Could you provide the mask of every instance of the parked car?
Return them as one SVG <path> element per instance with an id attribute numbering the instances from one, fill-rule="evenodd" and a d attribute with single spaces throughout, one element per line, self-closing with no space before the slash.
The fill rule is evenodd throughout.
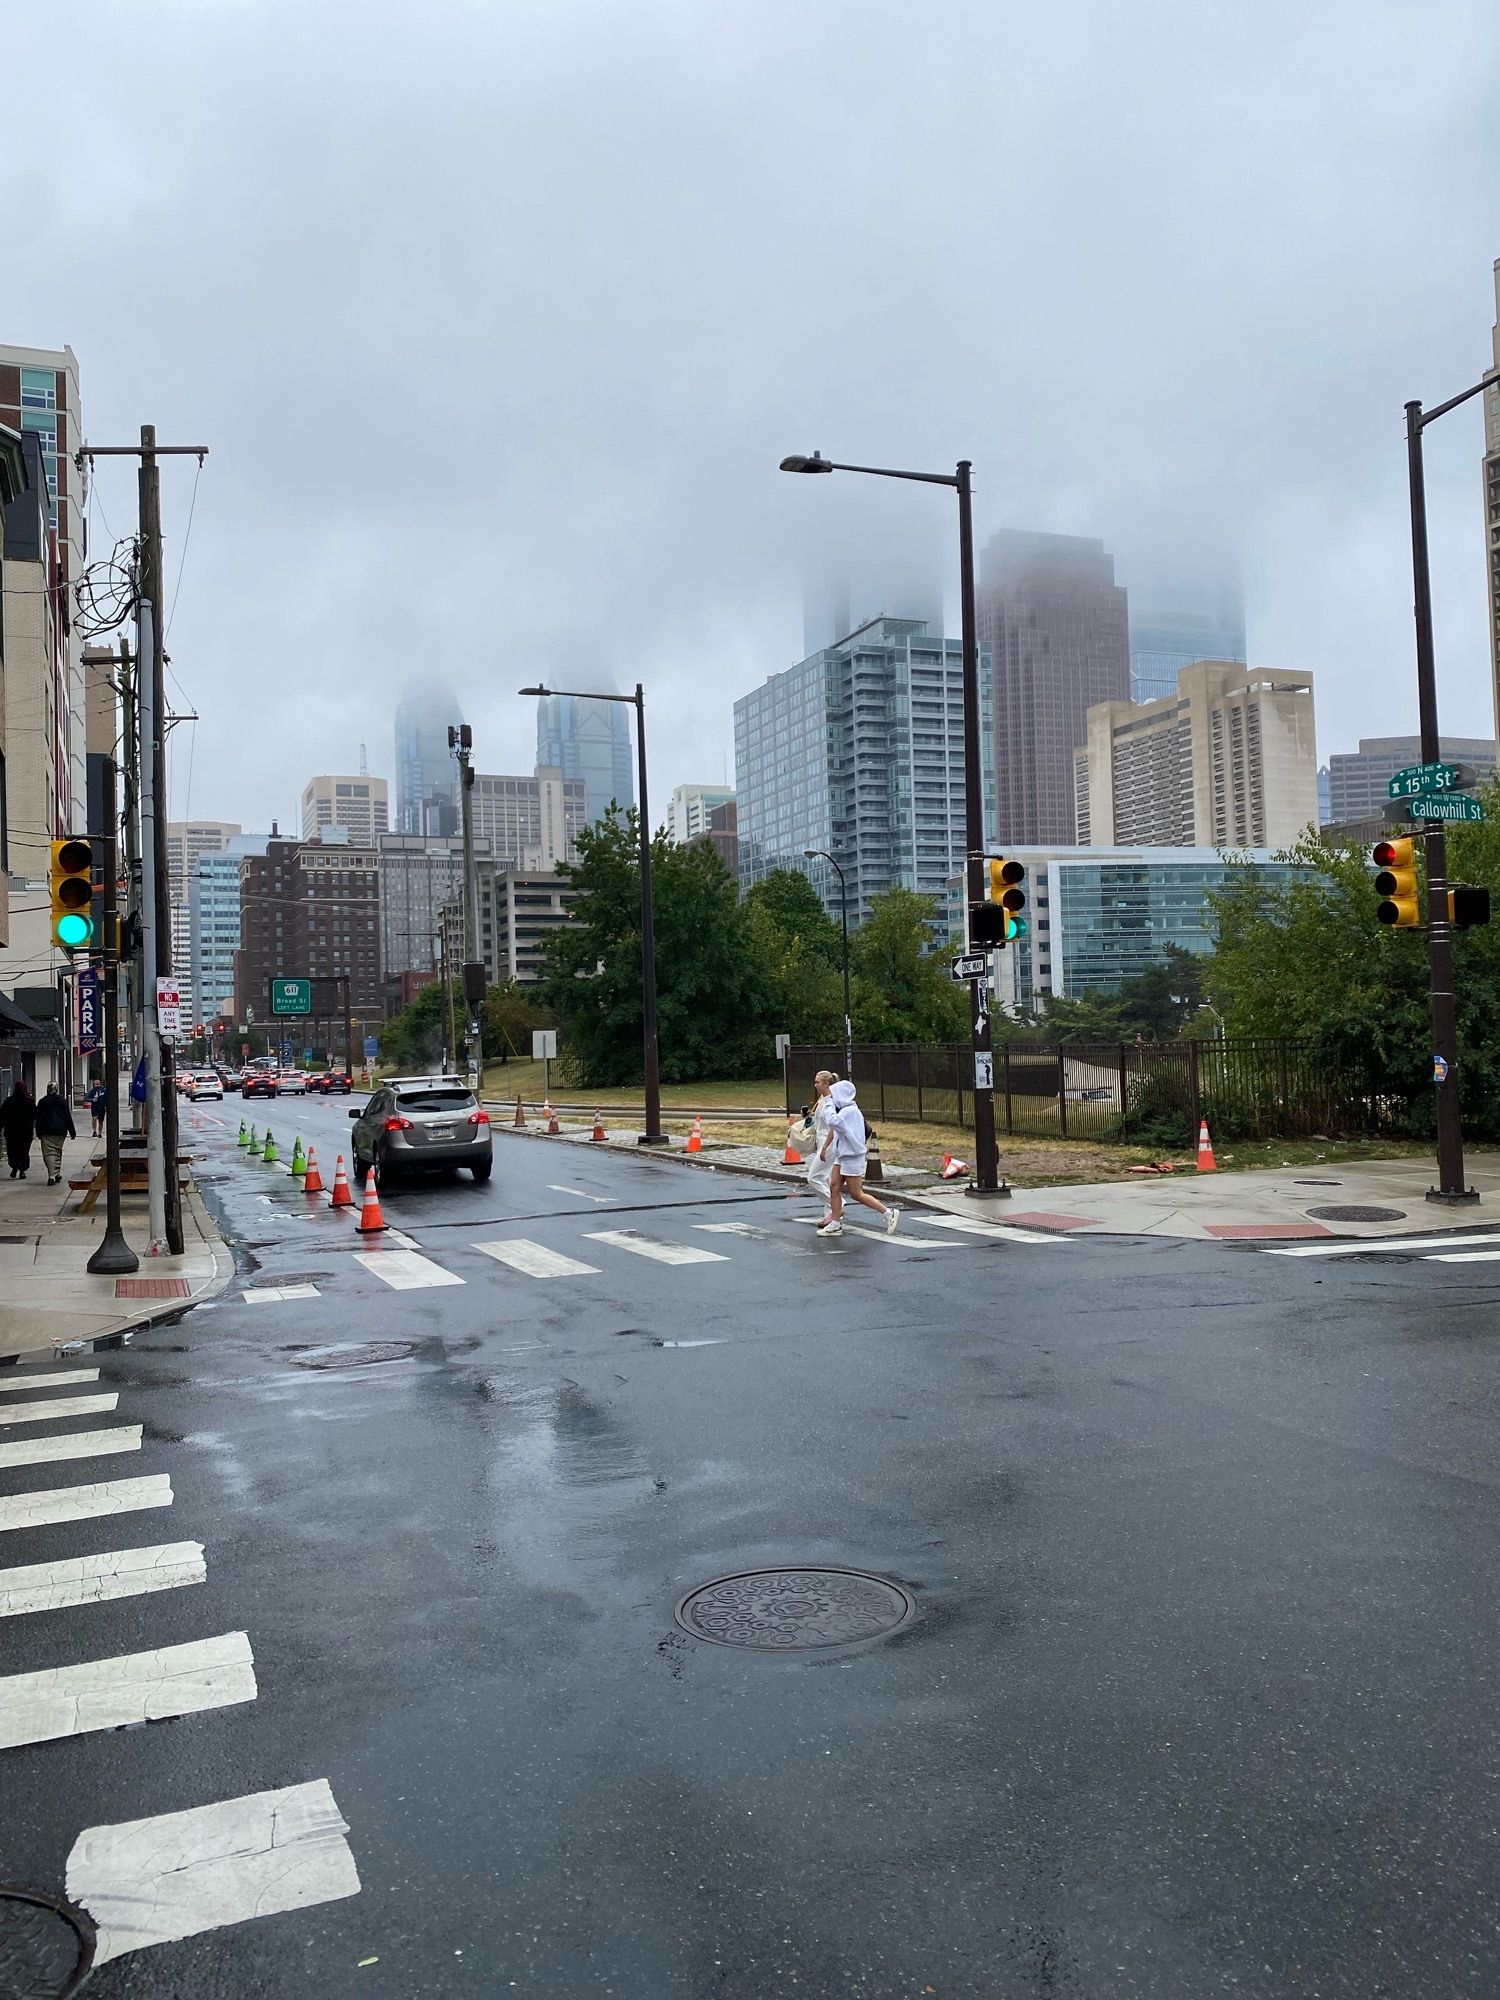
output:
<path id="1" fill-rule="evenodd" d="M 242 1097 L 247 1100 L 253 1097 L 274 1098 L 277 1094 L 277 1080 L 274 1073 L 266 1071 L 255 1071 L 245 1075 L 242 1085 Z"/>
<path id="2" fill-rule="evenodd" d="M 277 1082 L 278 1094 L 287 1095 L 296 1094 L 307 1095 L 308 1079 L 304 1073 L 294 1070 L 282 1072 Z"/>
<path id="3" fill-rule="evenodd" d="M 351 1110 L 353 1172 L 360 1184 L 373 1169 L 381 1191 L 401 1181 L 430 1173 L 453 1174 L 466 1167 L 477 1183 L 489 1180 L 492 1170 L 492 1139 L 489 1117 L 462 1078 L 444 1075 L 390 1079 L 374 1091 L 363 1110 Z"/>

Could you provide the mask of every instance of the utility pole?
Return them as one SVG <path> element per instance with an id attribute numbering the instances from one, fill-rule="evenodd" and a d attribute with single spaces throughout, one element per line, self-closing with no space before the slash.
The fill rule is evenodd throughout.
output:
<path id="1" fill-rule="evenodd" d="M 145 1120 L 147 1136 L 149 1224 L 152 1254 L 160 1254 L 166 1235 L 166 1156 L 163 1108 L 164 1091 L 155 981 L 158 952 L 158 932 L 164 911 L 157 872 L 148 862 L 142 873 L 142 955 L 145 983 L 143 1034 L 146 1074 Z M 141 784 L 142 844 L 148 856 L 154 852 L 160 812 L 157 790 L 157 760 L 148 753 L 142 759 Z M 141 678 L 141 720 L 143 740 L 149 746 L 157 726 L 155 676 L 148 671 Z M 142 661 L 150 659 L 154 642 L 154 611 L 152 603 L 142 598 L 137 607 L 139 645 Z M 172 1161 L 174 1181 L 176 1163 L 174 1146 Z"/>
<path id="2" fill-rule="evenodd" d="M 143 1054 L 142 1024 L 143 996 L 139 935 L 141 916 L 141 885 L 139 819 L 139 710 L 138 663 L 133 663 L 128 635 L 122 631 L 119 640 L 123 770 L 123 828 L 126 883 L 126 919 L 136 943 L 126 961 L 130 1059 L 132 1076 Z M 132 1098 L 132 1119 L 139 1130 L 142 1108 Z"/>
<path id="3" fill-rule="evenodd" d="M 86 1264 L 90 1273 L 115 1275 L 137 1272 L 140 1262 L 124 1236 L 121 1215 L 119 1084 L 119 926 L 117 884 L 120 845 L 116 763 L 111 755 L 103 764 L 103 822 L 107 829 L 102 903 L 104 1008 L 103 1013 L 103 1080 L 106 1093 L 106 1183 L 107 1217 L 105 1235 Z"/>
<path id="4" fill-rule="evenodd" d="M 478 963 L 478 939 L 477 882 L 475 874 L 471 792 L 474 782 L 471 726 L 466 723 L 448 728 L 449 749 L 456 757 L 460 772 L 460 796 L 463 855 L 462 928 L 462 978 L 466 1015 L 466 1067 L 476 1092 L 482 1083 L 481 1046 L 478 1010 L 484 1000 L 485 968 Z"/>

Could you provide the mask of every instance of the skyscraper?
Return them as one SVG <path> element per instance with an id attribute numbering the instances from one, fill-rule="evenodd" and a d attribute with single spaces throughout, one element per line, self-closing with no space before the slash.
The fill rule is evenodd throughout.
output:
<path id="1" fill-rule="evenodd" d="M 458 831 L 459 811 L 458 767 L 448 745 L 448 728 L 463 719 L 451 687 L 437 680 L 409 690 L 397 706 L 395 720 L 396 832 L 414 834 L 450 835 Z"/>
<path id="2" fill-rule="evenodd" d="M 994 835 L 1002 844 L 1067 845 L 1075 843 L 1074 754 L 1086 741 L 1086 712 L 1097 703 L 1129 699 L 1130 671 L 1126 592 L 1115 580 L 1113 560 L 1099 540 L 1005 529 L 991 539 L 981 559 L 977 609 L 978 637 L 990 654 L 993 707 Z"/>
<path id="3" fill-rule="evenodd" d="M 634 804 L 633 757 L 625 704 L 582 696 L 552 695 L 538 700 L 536 767 L 559 769 L 565 780 L 580 779 L 585 783 L 585 821 L 591 825 L 602 819 L 613 801 L 624 810 Z"/>
<path id="4" fill-rule="evenodd" d="M 1485 455 L 1483 466 L 1488 597 L 1490 629 L 1492 682 L 1497 738 L 1500 738 L 1500 383 L 1493 383 L 1484 391 L 1485 435 Z M 1496 319 L 1492 335 L 1493 366 L 1500 372 L 1500 258 L 1494 264 Z"/>
<path id="5" fill-rule="evenodd" d="M 354 776 L 320 775 L 310 779 L 301 796 L 301 828 L 303 840 L 315 839 L 325 826 L 340 826 L 346 829 L 351 845 L 372 846 L 389 831 L 387 780 L 365 774 Z"/>

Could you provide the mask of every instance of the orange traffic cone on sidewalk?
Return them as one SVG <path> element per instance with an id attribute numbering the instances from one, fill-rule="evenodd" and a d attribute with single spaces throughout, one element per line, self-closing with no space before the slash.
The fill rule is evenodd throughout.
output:
<path id="1" fill-rule="evenodd" d="M 334 1208 L 354 1205 L 354 1199 L 345 1170 L 342 1154 L 337 1155 L 334 1184 L 329 1197 L 329 1207 Z"/>
<path id="2" fill-rule="evenodd" d="M 690 1135 L 687 1141 L 685 1149 L 686 1153 L 698 1153 L 702 1151 L 702 1135 L 701 1116 L 695 1115 Z"/>
<path id="3" fill-rule="evenodd" d="M 309 1147 L 307 1155 L 306 1170 L 303 1185 L 303 1191 L 308 1194 L 318 1194 L 324 1192 L 324 1186 L 317 1166 L 314 1147 Z"/>
<path id="4" fill-rule="evenodd" d="M 514 1127 L 524 1129 L 526 1122 L 522 1097 L 518 1093 L 513 1123 Z"/>
<path id="5" fill-rule="evenodd" d="M 942 1180 L 953 1180 L 966 1176 L 969 1171 L 968 1165 L 950 1153 L 945 1151 L 940 1176 Z"/>
<path id="6" fill-rule="evenodd" d="M 1216 1171 L 1216 1163 L 1211 1143 L 1208 1124 L 1205 1118 L 1200 1123 L 1200 1129 L 1197 1154 L 1197 1170 L 1201 1173 Z"/>
<path id="7" fill-rule="evenodd" d="M 388 1226 L 384 1220 L 380 1205 L 374 1172 L 366 1178 L 362 1205 L 357 1225 L 357 1233 L 376 1233 L 384 1231 Z"/>
<path id="8" fill-rule="evenodd" d="M 591 1138 L 592 1142 L 598 1142 L 602 1143 L 606 1141 L 606 1134 L 601 1111 L 596 1110 L 596 1114 Z"/>
<path id="9" fill-rule="evenodd" d="M 549 1136 L 557 1136 L 561 1132 L 556 1112 L 549 1100 L 544 1103 L 543 1112 L 546 1119 L 546 1131 Z"/>
<path id="10" fill-rule="evenodd" d="M 793 1142 L 792 1134 L 797 1122 L 793 1120 L 789 1122 L 787 1138 L 781 1164 L 799 1166 L 803 1164 L 803 1159 Z"/>

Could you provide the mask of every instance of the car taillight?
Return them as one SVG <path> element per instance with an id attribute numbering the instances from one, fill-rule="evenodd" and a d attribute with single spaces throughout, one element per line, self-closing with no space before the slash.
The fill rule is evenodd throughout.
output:
<path id="1" fill-rule="evenodd" d="M 412 1121 L 402 1116 L 390 1116 L 384 1122 L 384 1128 L 387 1132 L 391 1132 L 412 1129 Z"/>
<path id="2" fill-rule="evenodd" d="M 469 1115 L 468 1122 L 473 1126 L 488 1125 L 490 1121 L 487 1113 L 483 1109 L 479 1109 Z"/>

